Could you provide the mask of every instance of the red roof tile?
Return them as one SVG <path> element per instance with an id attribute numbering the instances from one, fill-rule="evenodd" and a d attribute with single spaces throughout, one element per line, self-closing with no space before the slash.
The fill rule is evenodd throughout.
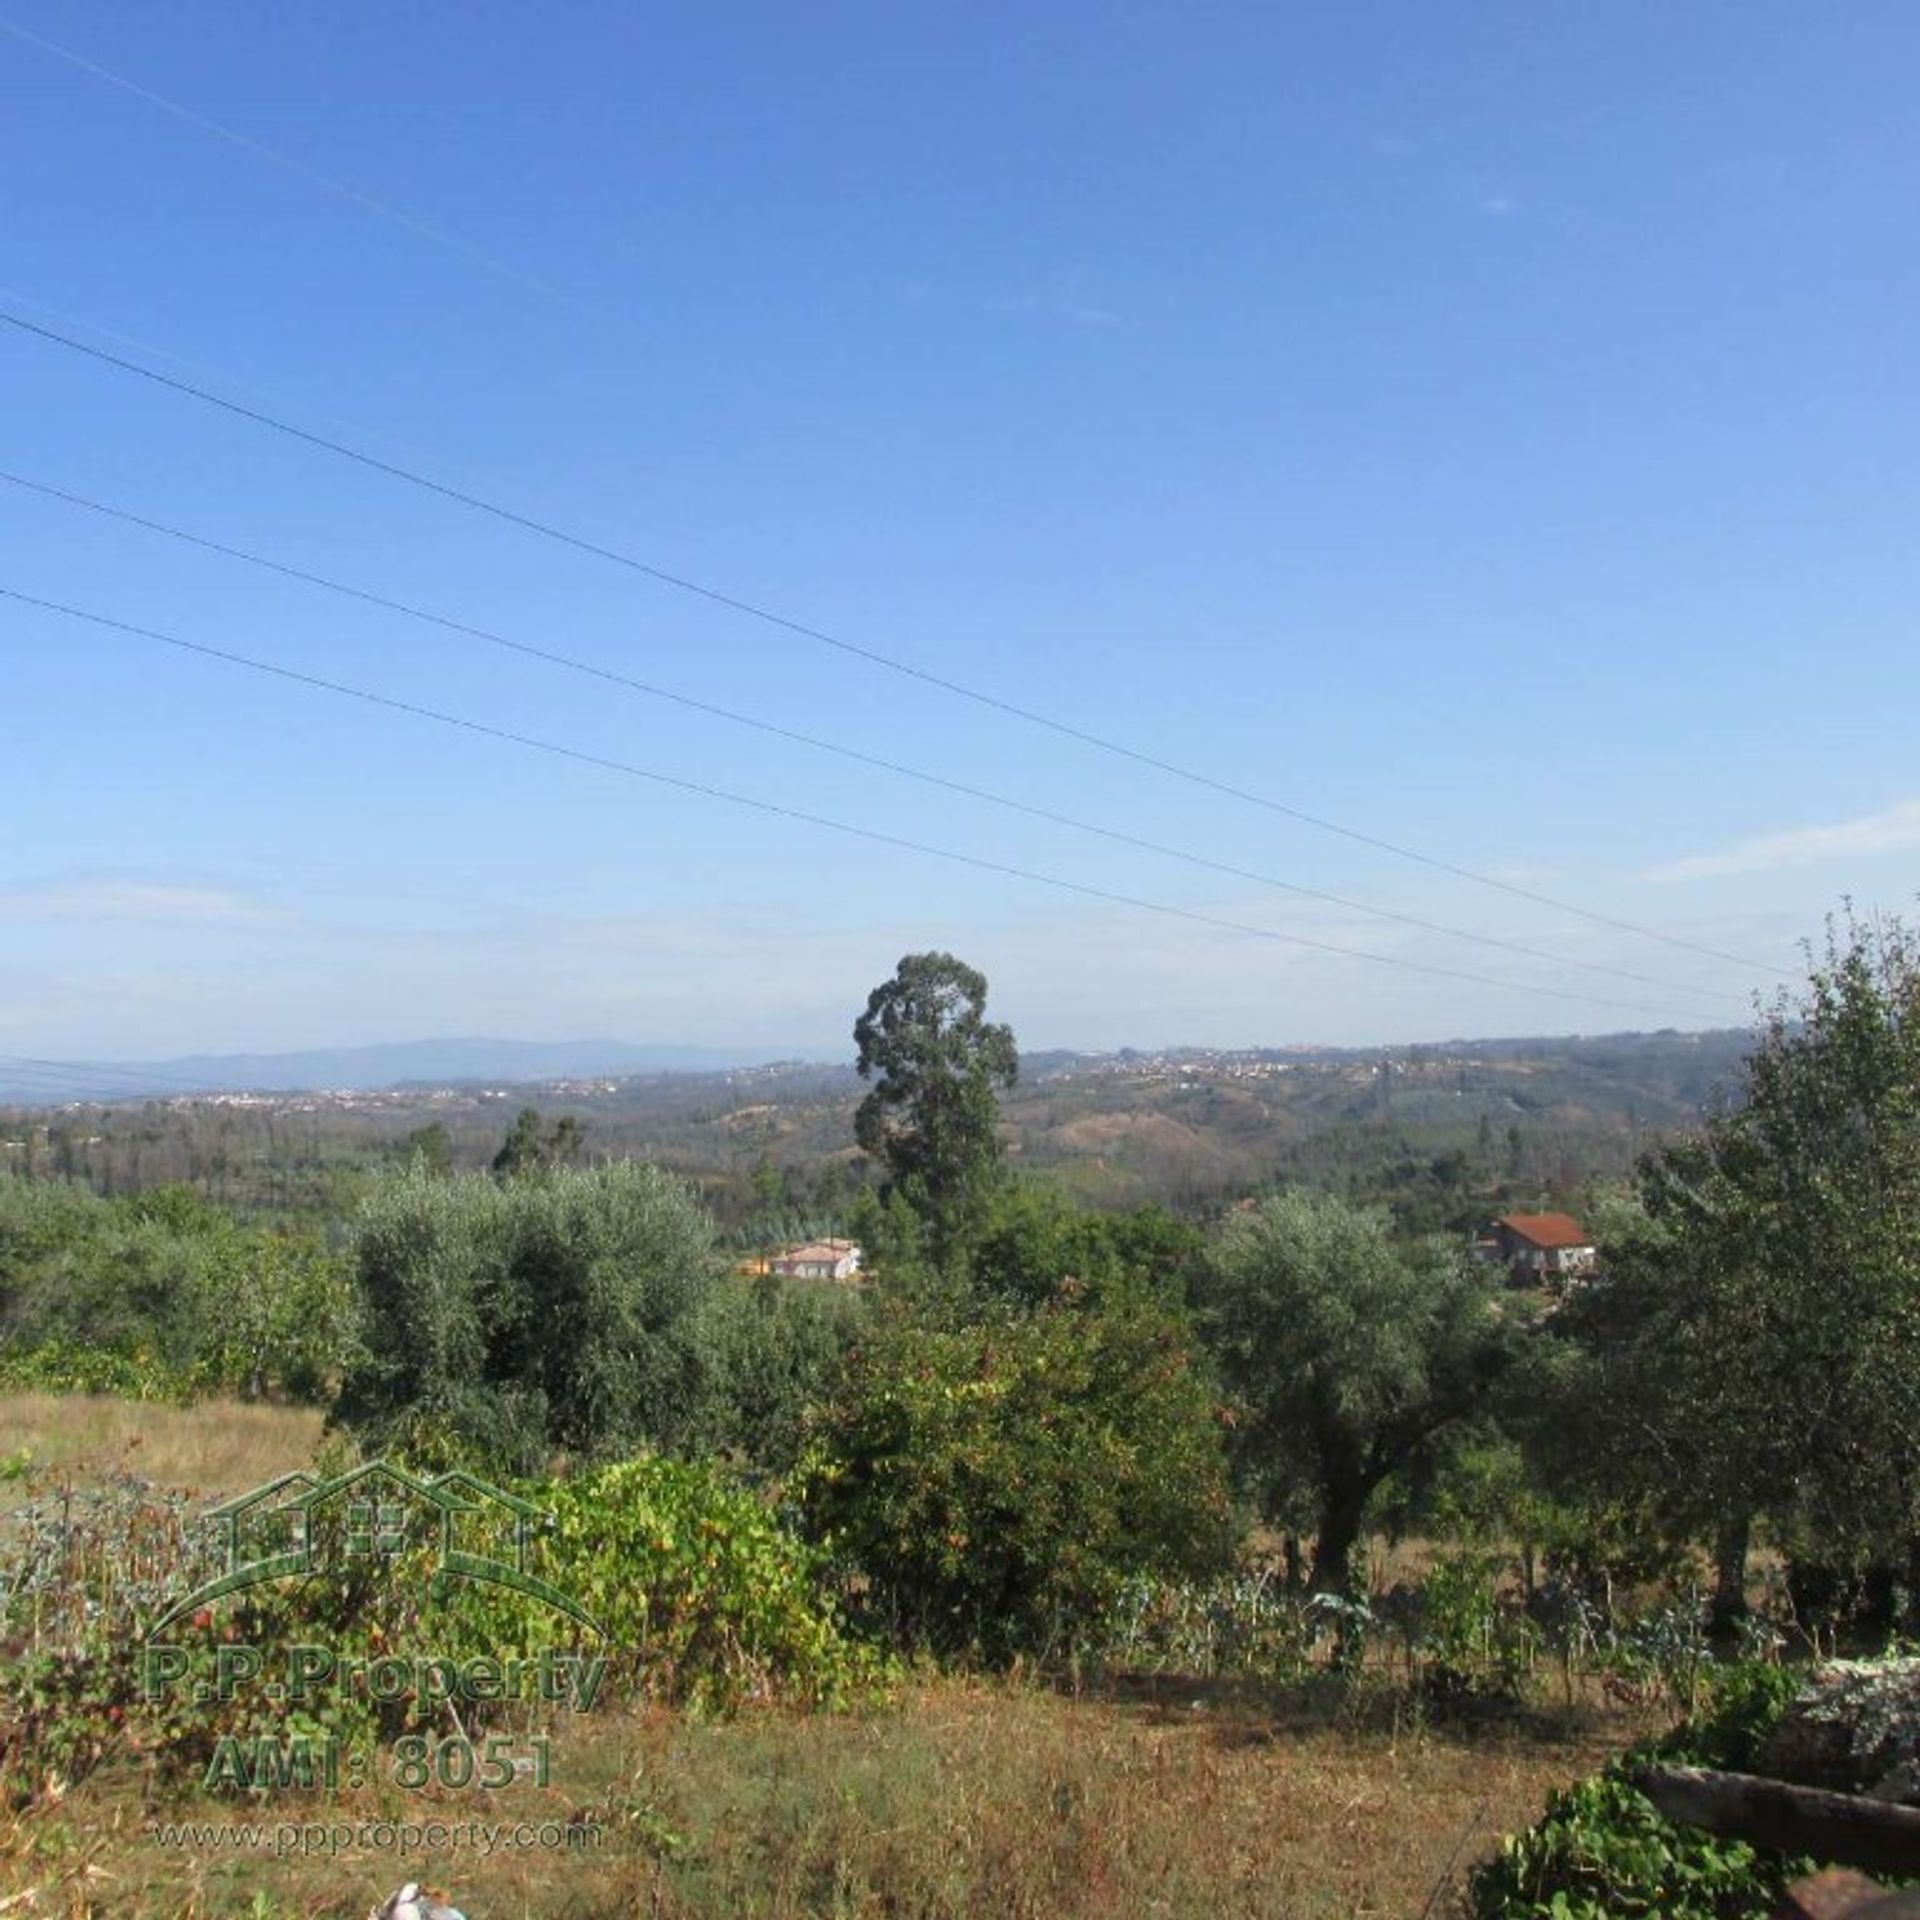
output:
<path id="1" fill-rule="evenodd" d="M 1592 1244 L 1590 1237 L 1571 1216 L 1562 1213 L 1516 1214 L 1502 1217 L 1497 1223 L 1540 1249 L 1555 1249 L 1587 1246 Z"/>

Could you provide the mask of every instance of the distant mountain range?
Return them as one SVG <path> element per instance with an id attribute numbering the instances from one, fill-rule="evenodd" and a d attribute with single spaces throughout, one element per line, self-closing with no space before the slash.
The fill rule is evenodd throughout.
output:
<path id="1" fill-rule="evenodd" d="M 613 1040 L 529 1041 L 476 1038 L 449 1038 L 261 1054 L 193 1055 L 152 1062 L 14 1062 L 0 1057 L 0 1098 L 37 1103 L 89 1098 L 163 1097 L 201 1092 L 272 1092 L 320 1089 L 371 1091 L 414 1085 L 498 1084 L 658 1073 L 718 1072 L 781 1057 L 771 1049 L 731 1050 L 691 1046 L 641 1045 Z M 802 1051 L 783 1057 L 810 1058 Z"/>
<path id="2" fill-rule="evenodd" d="M 852 1083 L 850 1057 L 820 1050 L 644 1045 L 608 1039 L 533 1041 L 467 1037 L 255 1054 L 192 1055 L 151 1062 L 60 1062 L 0 1057 L 0 1103 L 30 1105 L 220 1094 L 377 1093 L 399 1090 L 504 1088 L 564 1081 L 656 1076 L 725 1075 L 780 1063 L 840 1071 Z M 1742 1029 L 1711 1032 L 1491 1039 L 1393 1047 L 1172 1048 L 1095 1053 L 1041 1049 L 1021 1055 L 1022 1088 L 1087 1077 L 1131 1079 L 1150 1072 L 1242 1075 L 1270 1070 L 1394 1061 L 1396 1074 L 1428 1074 L 1444 1062 L 1500 1074 L 1522 1067 L 1536 1081 L 1544 1068 L 1558 1092 L 1609 1107 L 1635 1089 L 1654 1096 L 1647 1111 L 1689 1109 L 1729 1082 L 1752 1037 Z"/>

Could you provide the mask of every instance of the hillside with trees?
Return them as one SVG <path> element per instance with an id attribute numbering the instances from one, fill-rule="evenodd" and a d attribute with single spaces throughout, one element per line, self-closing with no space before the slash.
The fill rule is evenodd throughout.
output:
<path id="1" fill-rule="evenodd" d="M 1300 1182 L 1384 1201 L 1422 1224 L 1464 1226 L 1471 1216 L 1574 1194 L 1590 1182 L 1625 1175 L 1639 1152 L 1665 1134 L 1690 1128 L 1735 1091 L 1749 1030 L 1471 1043 L 1380 1050 L 1265 1050 L 1031 1054 L 999 1094 L 998 1130 L 1007 1161 L 1102 1209 L 1158 1204 L 1201 1213 L 1268 1185 Z M 854 1135 L 854 1115 L 867 1091 L 854 1068 L 788 1063 L 747 1070 L 347 1092 L 262 1093 L 0 1109 L 0 1171 L 80 1182 L 109 1197 L 179 1183 L 220 1204 L 266 1212 L 338 1209 L 373 1174 L 420 1151 L 464 1170 L 489 1168 L 523 1108 L 577 1129 L 561 1147 L 574 1158 L 634 1158 L 690 1178 L 726 1229 L 777 1216 L 792 1222 L 831 1222 L 875 1176 Z"/>

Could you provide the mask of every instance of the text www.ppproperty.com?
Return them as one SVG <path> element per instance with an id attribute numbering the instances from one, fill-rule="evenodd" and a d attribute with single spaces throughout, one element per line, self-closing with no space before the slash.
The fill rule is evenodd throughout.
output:
<path id="1" fill-rule="evenodd" d="M 159 1846 L 182 1851 L 268 1852 L 278 1859 L 291 1856 L 334 1856 L 360 1851 L 390 1852 L 400 1859 L 437 1852 L 470 1851 L 483 1856 L 515 1850 L 589 1851 L 599 1846 L 605 1834 L 597 1823 L 463 1820 L 453 1821 L 365 1821 L 248 1823 L 238 1822 L 152 1822 L 148 1831 Z"/>

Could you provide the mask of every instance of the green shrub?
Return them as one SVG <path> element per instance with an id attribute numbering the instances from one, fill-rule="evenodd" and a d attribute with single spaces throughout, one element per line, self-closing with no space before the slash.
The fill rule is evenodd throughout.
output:
<path id="1" fill-rule="evenodd" d="M 1777 1666 L 1735 1666 L 1716 1671 L 1707 1683 L 1707 1709 L 1666 1736 L 1619 1756 L 1600 1773 L 1553 1797 L 1541 1822 L 1504 1842 L 1498 1856 L 1476 1869 L 1471 1882 L 1472 1912 L 1478 1920 L 1628 1920 L 1635 1916 L 1666 1916 L 1673 1920 L 1767 1920 L 1785 1884 L 1812 1865 L 1668 1822 L 1631 1781 L 1635 1769 L 1657 1763 L 1744 1769 L 1793 1696 L 1795 1677 Z"/>
<path id="2" fill-rule="evenodd" d="M 314 1233 L 295 1234 L 245 1225 L 183 1188 L 163 1187 L 112 1202 L 75 1187 L 0 1177 L 0 1383 L 22 1388 L 116 1393 L 135 1398 L 187 1399 L 205 1393 L 284 1394 L 311 1401 L 330 1393 L 352 1347 L 351 1294 L 344 1268 Z"/>
<path id="3" fill-rule="evenodd" d="M 717 1287 L 704 1313 L 704 1338 L 710 1366 L 709 1406 L 702 1424 L 705 1447 L 755 1470 L 782 1476 L 793 1468 L 805 1447 L 809 1418 L 830 1402 L 837 1390 L 848 1353 L 865 1320 L 866 1298 L 855 1290 L 824 1283 L 793 1282 L 770 1276 L 748 1279 L 731 1276 Z"/>
<path id="4" fill-rule="evenodd" d="M 167 1364 L 146 1348 L 125 1352 L 81 1346 L 61 1340 L 0 1354 L 0 1389 L 11 1391 L 100 1395 L 145 1402 L 186 1402 L 196 1397 L 192 1378 Z"/>
<path id="5" fill-rule="evenodd" d="M 1508 1563 L 1505 1554 L 1462 1548 L 1440 1555 L 1421 1584 L 1418 1624 L 1412 1635 L 1410 1651 L 1422 1694 L 1438 1706 L 1494 1701 L 1516 1702 L 1524 1697 L 1542 1647 L 1542 1634 L 1514 1597 L 1501 1592 L 1500 1579 Z"/>
<path id="6" fill-rule="evenodd" d="M 1126 1581 L 1139 1574 L 1206 1577 L 1228 1565 L 1234 1532 L 1219 1419 L 1180 1319 L 1147 1299 L 1124 1293 L 1095 1308 L 1059 1301 L 1030 1314 L 1004 1310 L 982 1324 L 942 1329 L 897 1322 L 882 1328 L 855 1359 L 847 1391 L 823 1421 L 800 1484 L 809 1522 L 856 1574 L 864 1607 L 877 1624 L 919 1646 L 1000 1659 L 1019 1653 L 1063 1652 L 1097 1634 Z"/>
<path id="7" fill-rule="evenodd" d="M 1777 1856 L 1762 1856 L 1747 1844 L 1674 1827 L 1614 1767 L 1553 1798 L 1546 1818 L 1533 1829 L 1506 1842 L 1497 1861 L 1475 1874 L 1473 1913 L 1483 1920 L 1522 1920 L 1631 1920 L 1635 1916 L 1665 1916 L 1669 1920 L 1766 1920 L 1790 1874 Z"/>
<path id="8" fill-rule="evenodd" d="M 552 1516 L 534 1543 L 529 1568 L 591 1614 L 607 1633 L 577 1639 L 579 1647 L 608 1654 L 608 1686 L 630 1695 L 712 1708 L 779 1699 L 829 1705 L 876 1682 L 885 1670 L 870 1650 L 849 1639 L 826 1592 L 820 1552 L 791 1533 L 761 1500 L 710 1465 L 647 1457 L 620 1462 L 574 1481 L 515 1489 Z M 452 1605 L 462 1631 L 491 1654 L 555 1643 L 564 1625 L 537 1601 L 498 1587 L 461 1587 Z"/>
<path id="9" fill-rule="evenodd" d="M 1030 1181 L 1009 1181 L 995 1194 L 969 1253 L 968 1275 L 973 1292 L 981 1299 L 1037 1307 L 1054 1298 L 1063 1284 L 1077 1284 L 1097 1299 L 1117 1285 L 1142 1287 L 1173 1304 L 1183 1304 L 1205 1252 L 1201 1231 L 1158 1208 L 1146 1207 L 1127 1214 L 1093 1213 L 1076 1206 L 1056 1189 Z"/>

